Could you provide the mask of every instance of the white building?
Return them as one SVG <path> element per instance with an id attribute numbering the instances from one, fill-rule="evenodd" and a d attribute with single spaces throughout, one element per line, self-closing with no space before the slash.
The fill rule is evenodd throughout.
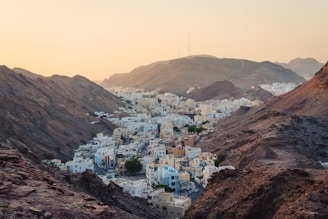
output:
<path id="1" fill-rule="evenodd" d="M 123 188 L 123 191 L 128 193 L 132 196 L 136 197 L 147 198 L 148 191 L 152 189 L 147 185 L 147 184 L 146 180 L 142 179 L 140 180 L 133 181 L 131 180 L 127 180 L 120 183 L 118 185 Z"/>
<path id="2" fill-rule="evenodd" d="M 152 147 L 152 154 L 154 155 L 155 159 L 156 160 L 157 160 L 161 157 L 165 155 L 166 155 L 166 150 L 165 145 L 161 144 L 160 145 L 156 145 Z"/>
<path id="3" fill-rule="evenodd" d="M 79 172 L 83 172 L 87 170 L 87 169 L 94 170 L 94 164 L 92 160 L 90 159 L 77 159 L 75 160 L 66 162 L 67 170 L 69 172 L 75 173 Z"/>
<path id="4" fill-rule="evenodd" d="M 185 146 L 185 154 L 188 159 L 193 159 L 198 156 L 202 153 L 201 148 L 193 147 L 189 146 Z"/>
<path id="5" fill-rule="evenodd" d="M 98 167 L 105 169 L 114 168 L 115 166 L 115 157 L 114 148 L 104 147 L 102 148 L 100 148 L 96 151 L 94 160 Z"/>
<path id="6" fill-rule="evenodd" d="M 143 172 L 143 174 L 146 170 L 146 165 L 149 164 L 150 164 L 154 163 L 155 159 L 154 156 L 150 155 L 147 155 L 143 156 L 140 160 L 142 164 L 142 168 L 141 172 Z"/>
<path id="7" fill-rule="evenodd" d="M 131 145 L 120 145 L 118 149 L 116 149 L 116 154 L 120 154 L 127 158 L 136 157 L 137 157 L 137 148 L 131 147 Z"/>
<path id="8" fill-rule="evenodd" d="M 164 167 L 159 167 L 156 172 L 156 178 L 155 180 L 157 185 L 159 184 L 166 185 L 171 188 L 174 192 L 178 193 L 179 191 L 179 174 L 174 168 L 166 166 L 162 166 Z"/>
<path id="9" fill-rule="evenodd" d="M 146 164 L 146 179 L 149 185 L 154 186 L 156 185 L 156 172 L 159 166 L 158 164 Z"/>

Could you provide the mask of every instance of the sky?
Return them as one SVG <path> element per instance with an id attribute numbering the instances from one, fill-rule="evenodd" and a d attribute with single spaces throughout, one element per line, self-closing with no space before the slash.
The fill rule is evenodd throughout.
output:
<path id="1" fill-rule="evenodd" d="M 268 60 L 270 61 L 287 62 L 294 58 L 299 57 L 303 58 L 312 57 L 323 63 L 328 62 L 328 21 L 327 17 L 328 5 L 328 0 L 174 0 L 0 0 L 0 65 L 5 65 L 11 68 L 20 67 L 41 75 L 48 76 L 55 74 L 71 76 L 81 75 L 93 80 L 102 80 L 114 73 L 126 73 L 139 66 L 162 60 L 167 60 L 192 55 L 206 54 L 215 56 L 219 58 L 235 58 L 246 59 L 259 62 Z"/>

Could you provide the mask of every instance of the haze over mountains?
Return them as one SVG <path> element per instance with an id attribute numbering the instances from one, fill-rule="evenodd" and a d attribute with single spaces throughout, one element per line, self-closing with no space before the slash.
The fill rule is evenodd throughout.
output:
<path id="1" fill-rule="evenodd" d="M 328 135 L 328 62 L 312 79 L 286 94 L 269 100 L 264 104 L 254 108 L 243 107 L 230 117 L 218 123 L 216 132 L 201 141 L 201 147 L 205 150 L 215 152 L 220 151 L 225 153 L 227 157 L 223 164 L 234 165 L 239 171 L 227 171 L 221 174 L 214 175 L 202 197 L 196 201 L 186 214 L 186 218 L 308 218 L 326 218 L 328 214 L 326 206 L 328 202 L 328 191 L 327 170 L 323 169 L 319 162 L 328 162 L 328 147 L 327 143 Z"/>
<path id="2" fill-rule="evenodd" d="M 294 72 L 279 65 L 274 64 L 270 62 L 265 62 L 259 63 L 246 60 L 232 59 L 220 59 L 210 56 L 191 56 L 187 57 L 165 61 L 156 62 L 149 65 L 139 67 L 126 74 L 114 74 L 104 81 L 101 85 L 105 87 L 117 86 L 143 88 L 147 90 L 158 90 L 164 92 L 168 92 L 185 95 L 187 90 L 192 87 L 198 87 L 202 88 L 207 87 L 216 82 L 221 81 L 230 81 L 237 87 L 243 90 L 251 89 L 252 86 L 256 86 L 260 84 L 271 84 L 275 82 L 295 83 L 298 84 L 305 80 Z"/>
<path id="3" fill-rule="evenodd" d="M 307 80 L 311 79 L 314 75 L 324 64 L 319 62 L 316 60 L 312 58 L 296 58 L 287 63 L 276 63 L 288 69 L 290 69 L 298 74 Z"/>

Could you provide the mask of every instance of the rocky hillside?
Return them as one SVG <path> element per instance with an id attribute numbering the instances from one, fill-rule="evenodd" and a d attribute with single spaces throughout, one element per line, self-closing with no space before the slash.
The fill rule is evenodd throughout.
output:
<path id="1" fill-rule="evenodd" d="M 54 177 L 49 172 L 49 167 L 43 165 L 35 154 L 24 144 L 13 139 L 0 140 L 0 218 L 42 218 L 46 219 L 55 218 L 119 218 L 123 219 L 128 218 L 166 218 L 166 215 L 161 212 L 157 209 L 147 206 L 146 200 L 137 200 L 127 194 L 123 193 L 116 186 L 111 184 L 107 190 L 104 185 L 98 184 L 97 191 L 104 189 L 103 197 L 105 197 L 103 201 L 85 193 L 81 190 L 77 192 L 71 189 L 72 186 Z M 127 207 L 123 208 L 117 201 L 107 202 L 114 197 L 124 200 Z M 95 183 L 97 178 L 94 174 L 88 176 L 89 173 L 84 173 L 83 177 L 86 177 Z M 85 178 L 84 182 L 88 183 Z"/>
<path id="2" fill-rule="evenodd" d="M 238 218 L 261 219 L 284 218 L 327 218 L 328 214 L 327 203 L 328 205 L 328 179 L 327 177 L 328 171 L 324 170 L 313 170 L 266 168 L 256 167 L 258 168 L 230 171 L 224 171 L 218 174 L 214 174 L 211 181 L 207 187 L 205 193 L 192 206 L 186 214 L 184 218 L 202 219 L 209 218 L 213 219 Z"/>
<path id="3" fill-rule="evenodd" d="M 204 101 L 212 99 L 227 99 L 231 98 L 236 99 L 243 97 L 245 97 L 251 100 L 255 100 L 255 99 L 259 100 L 264 101 L 272 97 L 271 93 L 259 87 L 254 87 L 250 89 L 243 90 L 235 86 L 232 82 L 228 81 L 218 81 L 205 88 L 197 88 L 185 95 L 187 97 L 193 99 L 197 101 Z"/>
<path id="4" fill-rule="evenodd" d="M 285 82 L 302 83 L 304 79 L 292 71 L 270 62 L 265 62 L 259 63 L 245 60 L 233 59 L 219 59 L 215 57 L 205 56 L 192 56 L 189 57 L 159 62 L 137 68 L 126 74 L 114 74 L 102 83 L 101 85 L 105 87 L 114 86 L 135 87 L 163 91 L 185 95 L 187 90 L 191 87 L 198 87 L 202 88 L 207 87 L 218 81 L 231 81 L 235 86 L 244 90 L 260 84 L 270 84 L 274 82 Z"/>
<path id="5" fill-rule="evenodd" d="M 202 197 L 197 200 L 188 211 L 186 218 L 279 218 L 283 217 L 292 218 L 328 218 L 328 213 L 326 209 L 328 194 L 327 170 L 323 169 L 319 162 L 328 162 L 328 110 L 328 62 L 312 79 L 287 94 L 271 99 L 264 104 L 255 108 L 242 107 L 235 114 L 219 123 L 217 127 L 217 131 L 201 141 L 200 146 L 206 151 L 216 152 L 221 151 L 226 154 L 226 159 L 222 164 L 232 165 L 238 170 L 221 173 L 214 176 Z"/>
<path id="6" fill-rule="evenodd" d="M 324 64 L 319 62 L 316 60 L 312 58 L 296 58 L 287 63 L 275 63 L 284 67 L 285 68 L 290 69 L 298 74 L 307 80 L 311 79 L 314 75 Z"/>
<path id="7" fill-rule="evenodd" d="M 147 200 L 137 197 L 131 197 L 129 194 L 122 191 L 123 189 L 114 183 L 111 183 L 107 185 L 104 184 L 101 179 L 97 177 L 93 171 L 89 170 L 83 173 L 71 174 L 65 174 L 64 179 L 65 180 L 72 185 L 72 188 L 77 191 L 85 192 L 96 198 L 101 201 L 107 205 L 116 207 L 132 214 L 134 214 L 141 218 L 146 218 L 150 219 L 159 218 L 166 218 L 166 215 L 161 211 L 153 206 L 149 206 Z"/>
<path id="8" fill-rule="evenodd" d="M 71 78 L 60 76 L 54 76 L 49 78 L 39 77 L 27 77 L 21 74 L 15 72 L 4 66 L 0 66 L 0 117 L 1 123 L 0 130 L 0 134 L 6 137 L 11 137 L 25 143 L 30 146 L 32 151 L 37 152 L 42 159 L 48 158 L 59 158 L 63 160 L 67 160 L 72 158 L 74 149 L 80 144 L 91 139 L 91 131 L 99 131 L 110 132 L 115 126 L 107 121 L 104 121 L 96 126 L 90 124 L 90 121 L 94 119 L 86 115 L 86 112 L 95 111 L 103 111 L 112 112 L 122 105 L 121 101 L 103 88 L 84 78 L 79 76 Z"/>

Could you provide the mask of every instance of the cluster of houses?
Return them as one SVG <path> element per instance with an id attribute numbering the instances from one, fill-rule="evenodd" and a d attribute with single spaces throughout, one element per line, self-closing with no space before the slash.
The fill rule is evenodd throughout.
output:
<path id="1" fill-rule="evenodd" d="M 228 116 L 241 106 L 259 104 L 244 98 L 236 100 L 213 100 L 205 102 L 196 102 L 190 99 L 186 99 L 173 94 L 160 94 L 153 92 L 144 92 L 140 90 L 132 89 L 114 88 L 112 92 L 124 99 L 127 103 L 125 108 L 121 108 L 116 114 L 110 114 L 103 112 L 94 112 L 93 115 L 100 119 L 107 119 L 116 125 L 117 127 L 110 136 L 99 133 L 90 141 L 86 144 L 80 145 L 75 152 L 72 160 L 65 163 L 56 160 L 48 161 L 64 170 L 75 173 L 91 169 L 106 183 L 113 182 L 120 186 L 131 195 L 148 199 L 149 203 L 166 211 L 170 217 L 182 217 L 191 203 L 190 194 L 198 191 L 201 187 L 205 188 L 212 174 L 223 169 L 233 169 L 231 166 L 216 167 L 214 161 L 216 157 L 211 153 L 203 151 L 196 145 L 200 138 L 215 129 L 217 121 Z M 132 158 L 138 158 L 142 165 L 142 169 L 135 175 L 131 176 L 125 165 L 126 161 Z M 115 115 L 125 111 L 126 116 L 121 118 Z M 189 127 L 203 127 L 196 131 Z"/>
<path id="2" fill-rule="evenodd" d="M 298 85 L 294 83 L 281 83 L 275 82 L 277 83 L 269 84 L 261 84 L 260 87 L 265 90 L 269 91 L 271 93 L 275 96 L 279 96 L 292 90 Z"/>

